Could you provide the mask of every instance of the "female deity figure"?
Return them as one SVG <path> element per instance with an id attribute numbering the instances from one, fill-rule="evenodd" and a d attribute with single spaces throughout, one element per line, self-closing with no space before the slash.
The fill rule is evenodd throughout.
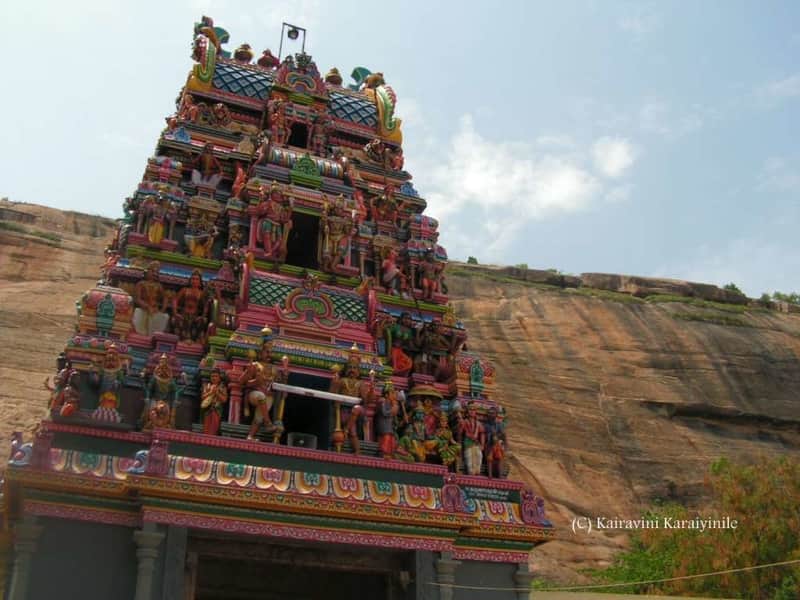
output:
<path id="1" fill-rule="evenodd" d="M 267 338 L 262 344 L 259 360 L 251 363 L 242 374 L 240 380 L 245 393 L 244 413 L 246 417 L 250 415 L 250 407 L 254 407 L 255 411 L 247 439 L 253 440 L 262 424 L 268 434 L 274 433 L 276 428 L 270 416 L 270 411 L 274 402 L 274 394 L 272 387 L 274 382 L 284 383 L 288 378 L 288 372 L 285 364 L 280 371 L 271 363 L 272 342 Z M 266 336 L 271 335 L 271 330 L 267 328 L 261 332 Z"/>
<path id="2" fill-rule="evenodd" d="M 168 222 L 173 220 L 175 216 L 175 211 L 170 202 L 168 196 L 160 192 L 156 199 L 152 201 L 147 210 L 147 220 L 146 233 L 149 242 L 154 245 L 159 245 L 166 236 Z"/>
<path id="3" fill-rule="evenodd" d="M 435 438 L 437 442 L 437 451 L 441 460 L 443 465 L 447 466 L 449 470 L 459 471 L 461 452 L 461 445 L 454 440 L 452 432 L 448 424 L 448 417 L 443 411 L 439 416 L 439 426 L 435 433 Z"/>
<path id="4" fill-rule="evenodd" d="M 176 402 L 179 390 L 169 363 L 169 357 L 165 354 L 161 354 L 159 361 L 145 387 L 145 403 L 144 412 L 142 416 L 143 430 L 148 430 L 154 427 L 167 428 L 174 428 Z"/>
<path id="5" fill-rule="evenodd" d="M 90 377 L 93 384 L 98 388 L 99 396 L 98 406 L 91 415 L 93 419 L 117 423 L 121 421 L 121 417 L 118 411 L 120 399 L 120 390 L 124 381 L 127 371 L 121 360 L 117 347 L 112 343 L 107 349 L 100 367 L 93 363 L 90 369 Z"/>
<path id="6" fill-rule="evenodd" d="M 227 401 L 228 395 L 226 386 L 222 379 L 222 374 L 220 368 L 215 368 L 211 370 L 210 381 L 204 384 L 201 395 L 201 413 L 203 421 L 203 433 L 210 435 L 219 435 L 224 405 Z"/>
<path id="7" fill-rule="evenodd" d="M 479 420 L 477 414 L 477 407 L 474 403 L 470 403 L 468 410 L 468 418 L 460 421 L 459 426 L 464 452 L 467 473 L 470 475 L 480 475 L 483 458 L 483 452 L 485 445 L 485 431 L 483 426 Z"/>
<path id="8" fill-rule="evenodd" d="M 208 321 L 208 299 L 202 285 L 202 275 L 199 270 L 195 269 L 190 276 L 189 286 L 182 288 L 175 297 L 173 307 L 172 327 L 174 332 L 182 341 L 203 342 Z"/>
<path id="9" fill-rule="evenodd" d="M 168 315 L 164 312 L 166 297 L 162 286 L 158 280 L 159 274 L 159 264 L 156 260 L 148 265 L 144 278 L 137 283 L 134 289 L 134 302 L 136 306 L 133 317 L 133 326 L 136 332 L 142 335 L 151 335 L 156 332 L 162 332 L 166 329 L 168 322 Z"/>
<path id="10" fill-rule="evenodd" d="M 70 362 L 62 351 L 57 360 L 57 374 L 53 379 L 53 383 L 51 386 L 49 377 L 44 380 L 44 388 L 51 392 L 50 400 L 48 405 L 48 409 L 53 410 L 60 409 L 64 402 L 64 391 L 69 383 L 70 376 L 73 372 Z"/>
<path id="11" fill-rule="evenodd" d="M 387 382 L 384 386 L 382 394 L 378 402 L 378 410 L 376 416 L 376 431 L 378 435 L 379 447 L 383 458 L 388 459 L 394 458 L 395 453 L 397 446 L 397 442 L 394 427 L 394 422 L 399 410 L 399 404 L 397 398 L 397 394 L 391 382 Z"/>

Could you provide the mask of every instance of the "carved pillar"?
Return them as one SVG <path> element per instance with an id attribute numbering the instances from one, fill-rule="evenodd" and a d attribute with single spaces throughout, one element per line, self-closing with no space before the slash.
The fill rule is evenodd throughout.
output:
<path id="1" fill-rule="evenodd" d="M 43 527 L 37 523 L 36 518 L 31 516 L 26 516 L 23 521 L 17 524 L 14 530 L 15 543 L 14 548 L 15 556 L 9 593 L 9 600 L 26 600 L 28 596 L 28 587 L 32 564 L 33 555 L 36 549 L 37 542 Z"/>
<path id="2" fill-rule="evenodd" d="M 435 565 L 437 581 L 439 585 L 440 600 L 453 600 L 454 594 L 454 590 L 452 586 L 455 584 L 456 574 L 456 569 L 462 562 L 452 558 L 452 554 L 448 552 L 443 552 Z"/>
<path id="3" fill-rule="evenodd" d="M 155 561 L 159 557 L 160 546 L 165 536 L 163 533 L 152 530 L 138 530 L 133 533 L 134 540 L 137 545 L 137 549 L 136 553 L 138 561 L 136 588 L 135 600 L 155 600 L 156 597 L 153 590 L 153 577 L 155 569 Z"/>
<path id="4" fill-rule="evenodd" d="M 228 421 L 232 424 L 239 424 L 241 418 L 242 396 L 242 389 L 240 383 L 237 381 L 231 381 L 228 386 L 229 392 L 229 410 Z"/>
<path id="5" fill-rule="evenodd" d="M 530 570 L 528 563 L 520 563 L 514 575 L 515 588 L 517 588 L 517 592 L 516 592 L 518 600 L 527 600 L 530 596 L 531 585 L 535 575 Z"/>

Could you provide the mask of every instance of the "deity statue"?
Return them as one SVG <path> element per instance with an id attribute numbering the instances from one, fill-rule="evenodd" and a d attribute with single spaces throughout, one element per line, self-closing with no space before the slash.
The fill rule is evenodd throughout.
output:
<path id="1" fill-rule="evenodd" d="M 394 186 L 391 184 L 387 184 L 384 189 L 384 193 L 373 199 L 372 206 L 372 220 L 382 222 L 390 223 L 396 225 L 403 206 L 402 203 L 398 203 L 394 196 Z"/>
<path id="2" fill-rule="evenodd" d="M 384 331 L 390 348 L 390 357 L 394 375 L 401 376 L 409 374 L 413 366 L 413 361 L 405 351 L 405 348 L 411 347 L 416 336 L 416 331 L 409 313 L 403 312 L 400 317 L 400 320 L 386 327 Z M 419 327 L 423 326 L 420 322 Z"/>
<path id="3" fill-rule="evenodd" d="M 151 199 L 143 201 L 141 209 L 144 213 L 146 220 L 146 234 L 149 242 L 154 245 L 159 245 L 162 240 L 170 235 L 172 227 L 167 227 L 173 223 L 177 212 L 167 196 L 159 191 L 156 200 Z"/>
<path id="4" fill-rule="evenodd" d="M 344 202 L 344 198 L 341 194 L 331 207 L 325 203 L 321 221 L 322 225 L 321 266 L 323 270 L 331 272 L 336 267 L 345 262 L 350 252 L 352 239 L 356 235 L 357 231 L 355 220 L 355 214 L 351 214 L 349 218 L 342 215 L 347 212 Z"/>
<path id="5" fill-rule="evenodd" d="M 454 440 L 453 433 L 449 426 L 447 415 L 443 412 L 439 414 L 439 425 L 435 432 L 435 438 L 437 442 L 437 451 L 443 465 L 454 471 L 458 472 L 460 464 L 461 452 L 461 445 Z"/>
<path id="6" fill-rule="evenodd" d="M 487 474 L 490 477 L 503 477 L 504 461 L 506 452 L 505 448 L 506 442 L 505 425 L 503 421 L 503 413 L 495 407 L 490 407 L 488 413 L 487 421 L 484 426 L 486 434 L 486 452 Z"/>
<path id="7" fill-rule="evenodd" d="M 213 368 L 210 374 L 210 381 L 204 384 L 201 394 L 201 404 L 200 406 L 203 423 L 203 433 L 210 435 L 219 435 L 221 425 L 223 409 L 228 397 L 227 388 L 222 378 L 222 371 L 218 368 Z"/>
<path id="8" fill-rule="evenodd" d="M 191 178 L 192 183 L 199 185 L 216 189 L 223 176 L 223 171 L 222 166 L 218 159 L 213 155 L 213 143 L 207 142 L 200 153 L 195 160 Z"/>
<path id="9" fill-rule="evenodd" d="M 440 276 L 442 269 L 441 265 L 436 261 L 433 250 L 430 249 L 426 251 L 424 259 L 420 265 L 421 277 L 421 285 L 423 293 L 423 299 L 432 300 L 435 293 L 440 292 Z"/>
<path id="10" fill-rule="evenodd" d="M 388 459 L 393 458 L 396 450 L 397 444 L 396 436 L 394 427 L 395 419 L 399 411 L 399 404 L 397 398 L 397 394 L 391 382 L 387 382 L 383 388 L 382 394 L 378 401 L 378 411 L 376 415 L 376 431 L 378 435 L 379 448 L 383 458 Z"/>
<path id="11" fill-rule="evenodd" d="M 331 128 L 330 118 L 326 114 L 322 113 L 317 115 L 314 120 L 309 138 L 309 150 L 315 155 L 323 157 L 327 155 L 326 149 L 328 138 Z"/>
<path id="12" fill-rule="evenodd" d="M 398 255 L 396 249 L 390 249 L 381 265 L 381 283 L 386 289 L 387 293 L 396 294 L 402 287 L 403 281 L 406 277 L 398 263 Z"/>
<path id="13" fill-rule="evenodd" d="M 53 410 L 59 410 L 64 403 L 64 391 L 68 384 L 73 371 L 71 363 L 62 351 L 57 360 L 57 373 L 53 380 L 53 384 L 51 386 L 49 377 L 44 380 L 44 388 L 51 392 L 48 409 Z"/>
<path id="14" fill-rule="evenodd" d="M 262 52 L 262 56 L 258 59 L 257 64 L 263 68 L 272 69 L 276 69 L 280 64 L 279 59 L 272 54 L 270 49 L 266 49 Z"/>
<path id="15" fill-rule="evenodd" d="M 63 389 L 61 395 L 62 403 L 59 410 L 60 417 L 69 417 L 78 411 L 80 407 L 80 394 L 79 390 L 80 380 L 80 375 L 76 370 L 71 370 L 66 384 Z"/>
<path id="16" fill-rule="evenodd" d="M 462 419 L 458 425 L 460 430 L 467 473 L 470 475 L 480 475 L 486 439 L 484 427 L 478 418 L 477 411 L 477 407 L 474 403 L 470 403 L 468 407 L 468 415 L 466 419 Z"/>
<path id="17" fill-rule="evenodd" d="M 255 411 L 247 439 L 255 439 L 256 434 L 263 423 L 266 433 L 274 433 L 276 429 L 269 414 L 275 398 L 272 386 L 274 382 L 285 383 L 288 378 L 288 372 L 285 364 L 280 371 L 273 365 L 271 356 L 272 348 L 271 331 L 268 327 L 261 331 L 264 338 L 260 351 L 259 360 L 252 361 L 242 374 L 240 380 L 245 393 L 244 414 L 249 417 L 250 407 L 254 407 Z"/>
<path id="18" fill-rule="evenodd" d="M 292 227 L 292 215 L 293 211 L 291 199 L 286 201 L 279 185 L 274 181 L 267 194 L 266 186 L 261 186 L 260 193 L 260 201 L 256 209 L 258 217 L 256 238 L 263 246 L 266 257 L 282 263 L 286 258 L 288 237 Z"/>
<path id="19" fill-rule="evenodd" d="M 273 99 L 268 102 L 268 119 L 270 131 L 270 138 L 272 142 L 278 146 L 282 146 L 286 145 L 289 135 L 289 130 L 287 126 L 285 112 L 285 106 L 283 101 L 278 99 Z"/>
<path id="20" fill-rule="evenodd" d="M 199 107 L 195 104 L 193 96 L 190 94 L 184 94 L 178 114 L 178 118 L 183 121 L 187 121 L 195 124 L 198 121 L 200 112 Z"/>
<path id="21" fill-rule="evenodd" d="M 134 288 L 134 302 L 136 307 L 133 316 L 133 326 L 136 332 L 142 335 L 151 335 L 156 332 L 163 332 L 168 324 L 168 316 L 165 312 L 166 297 L 163 287 L 158 280 L 159 276 L 159 264 L 156 260 L 148 265 L 144 279 L 139 281 Z"/>
<path id="22" fill-rule="evenodd" d="M 181 341 L 186 341 L 202 343 L 204 342 L 209 312 L 209 299 L 203 287 L 202 276 L 201 272 L 195 268 L 190 277 L 189 285 L 181 289 L 175 297 L 173 304 L 172 329 Z"/>
<path id="23" fill-rule="evenodd" d="M 162 353 L 157 364 L 145 385 L 145 404 L 142 419 L 142 430 L 148 430 L 156 427 L 163 428 L 175 428 L 175 411 L 179 388 L 176 382 L 172 369 L 169 364 L 169 357 Z"/>
<path id="24" fill-rule="evenodd" d="M 247 181 L 247 174 L 246 170 L 242 167 L 241 163 L 237 161 L 236 164 L 236 172 L 233 184 L 232 185 L 231 198 L 239 198 L 241 192 L 245 185 Z"/>
<path id="25" fill-rule="evenodd" d="M 120 390 L 127 373 L 126 367 L 123 363 L 116 345 L 112 343 L 106 350 L 103 360 L 99 365 L 92 363 L 90 370 L 90 378 L 93 384 L 98 388 L 99 398 L 98 406 L 92 414 L 92 418 L 97 420 L 117 423 L 121 421 L 121 417 L 118 411 L 120 399 Z"/>
<path id="26" fill-rule="evenodd" d="M 416 461 L 414 453 L 413 454 L 414 443 L 412 439 L 412 428 L 411 424 L 402 425 L 402 433 L 397 442 L 397 446 L 395 450 L 394 458 L 408 463 L 412 463 Z"/>

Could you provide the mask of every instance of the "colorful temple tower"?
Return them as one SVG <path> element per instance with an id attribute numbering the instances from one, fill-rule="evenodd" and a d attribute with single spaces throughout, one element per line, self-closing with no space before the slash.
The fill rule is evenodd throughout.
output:
<path id="1" fill-rule="evenodd" d="M 106 252 L 101 281 L 78 301 L 77 325 L 60 358 L 50 397 L 50 418 L 41 423 L 32 444 L 15 437 L 5 482 L 3 513 L 14 542 L 7 584 L 7 598 L 327 598 L 527 598 L 529 550 L 553 535 L 540 498 L 506 476 L 506 423 L 491 364 L 465 349 L 467 333 L 449 305 L 445 280 L 446 250 L 437 244 L 438 228 L 403 167 L 401 123 L 395 115 L 396 96 L 381 74 L 357 67 L 348 86 L 334 67 L 323 78 L 311 56 L 303 52 L 278 60 L 267 50 L 256 62 L 248 44 L 226 53 L 227 33 L 205 17 L 194 28 L 193 67 L 136 191 L 126 201 L 117 234 Z"/>

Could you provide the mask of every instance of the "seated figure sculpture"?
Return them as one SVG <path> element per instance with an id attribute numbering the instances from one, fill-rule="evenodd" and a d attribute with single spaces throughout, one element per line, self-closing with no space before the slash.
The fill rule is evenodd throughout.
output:
<path id="1" fill-rule="evenodd" d="M 144 278 L 137 283 L 134 289 L 134 298 L 135 308 L 133 316 L 133 325 L 135 332 L 144 335 L 152 335 L 153 333 L 165 331 L 168 324 L 168 316 L 164 311 L 166 298 L 163 287 L 159 281 L 159 264 L 156 260 L 148 265 Z"/>

